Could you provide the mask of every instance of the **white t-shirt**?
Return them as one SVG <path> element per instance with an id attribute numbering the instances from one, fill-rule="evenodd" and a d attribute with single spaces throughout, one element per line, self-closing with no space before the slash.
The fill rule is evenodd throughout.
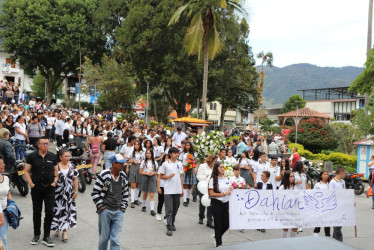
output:
<path id="1" fill-rule="evenodd" d="M 140 168 L 144 170 L 142 171 L 147 173 L 151 172 L 155 172 L 157 170 L 158 166 L 157 162 L 155 161 L 153 166 L 153 164 L 151 160 L 146 160 L 148 161 L 144 161 L 140 164 Z"/>
<path id="2" fill-rule="evenodd" d="M 268 182 L 272 184 L 274 189 L 280 185 L 280 181 L 276 181 L 275 177 L 281 174 L 279 174 L 280 170 L 280 167 L 278 166 L 273 167 L 270 165 L 268 169 L 266 170 L 270 172 L 270 176 Z"/>
<path id="3" fill-rule="evenodd" d="M 254 165 L 253 171 L 256 173 L 256 183 L 260 182 L 261 180 L 261 176 L 262 172 L 266 170 L 267 171 L 269 171 L 269 164 L 267 162 L 263 163 L 261 163 L 260 161 L 255 164 Z"/>
<path id="4" fill-rule="evenodd" d="M 314 189 L 329 189 L 329 183 L 324 183 L 321 181 L 319 182 L 314 185 Z"/>
<path id="5" fill-rule="evenodd" d="M 227 155 L 225 161 L 231 165 L 233 166 L 238 163 L 236 159 L 233 157 L 227 157 Z"/>
<path id="6" fill-rule="evenodd" d="M 140 164 L 143 159 L 143 153 L 142 151 L 138 152 L 135 152 L 135 157 L 133 153 L 134 149 L 129 153 L 129 156 L 130 160 L 135 160 L 139 162 Z"/>
<path id="7" fill-rule="evenodd" d="M 161 156 L 162 154 L 163 152 L 164 154 L 164 150 L 162 146 L 155 146 L 153 151 L 154 153 L 154 157 L 157 158 Z"/>
<path id="8" fill-rule="evenodd" d="M 158 174 L 160 175 L 164 170 L 164 162 L 158 169 Z M 164 187 L 165 180 L 160 178 L 160 183 L 159 181 L 160 187 Z"/>
<path id="9" fill-rule="evenodd" d="M 289 189 L 285 189 L 283 185 L 282 184 L 279 188 L 279 190 L 287 190 Z M 291 187 L 290 190 L 294 190 L 295 188 L 296 187 Z"/>
<path id="10" fill-rule="evenodd" d="M 170 161 L 171 162 L 165 162 L 163 165 L 162 171 L 159 173 L 168 176 L 173 173 L 175 174 L 172 178 L 164 180 L 164 193 L 165 195 L 170 194 L 181 194 L 182 192 L 181 174 L 183 174 L 183 167 L 182 163 L 178 161 L 174 162 Z"/>
<path id="11" fill-rule="evenodd" d="M 219 193 L 223 193 L 229 191 L 230 189 L 230 182 L 227 177 L 218 177 L 218 189 Z M 222 201 L 220 202 L 224 203 L 228 202 L 230 197 L 229 195 L 226 195 L 222 197 L 212 197 L 212 199 L 216 199 Z M 209 182 L 208 189 L 213 189 L 213 178 L 210 178 Z"/>
<path id="12" fill-rule="evenodd" d="M 130 158 L 130 154 L 132 153 L 134 147 L 132 146 L 127 145 L 129 144 L 124 144 L 121 149 L 120 152 L 120 153 L 124 155 L 125 158 Z"/>
<path id="13" fill-rule="evenodd" d="M 252 165 L 253 168 L 253 163 L 254 163 L 253 161 L 247 158 L 243 159 L 242 157 L 241 162 L 239 159 L 239 166 L 242 167 L 244 166 L 247 167 L 250 165 Z"/>
<path id="14" fill-rule="evenodd" d="M 16 122 L 13 127 L 16 128 L 17 128 L 23 133 L 27 132 L 26 131 L 26 126 L 23 122 L 22 126 L 20 123 Z M 15 138 L 19 140 L 26 140 L 26 137 L 22 134 L 17 133 L 16 129 L 15 131 Z"/>
<path id="15" fill-rule="evenodd" d="M 298 190 L 306 189 L 306 182 L 307 178 L 305 173 L 298 174 L 300 173 L 298 172 L 294 172 L 295 180 L 295 182 L 302 180 L 302 183 L 301 184 L 297 184 L 295 185 L 295 189 Z"/>
<path id="16" fill-rule="evenodd" d="M 329 185 L 329 189 L 346 189 L 345 181 L 342 178 L 339 182 L 336 178 L 334 178 L 330 181 Z"/>
<path id="17" fill-rule="evenodd" d="M 177 132 L 173 135 L 172 139 L 174 144 L 178 145 L 179 147 L 181 144 L 182 140 L 183 140 L 188 136 L 183 132 L 180 133 L 180 134 Z"/>
<path id="18" fill-rule="evenodd" d="M 229 179 L 230 183 L 231 186 L 234 182 L 238 184 L 242 183 L 245 184 L 246 184 L 245 179 L 239 175 L 239 177 L 233 176 Z"/>
<path id="19" fill-rule="evenodd" d="M 0 203 L 1 207 L 7 208 L 7 196 L 10 189 L 9 183 L 9 179 L 8 177 L 3 175 L 3 182 L 0 183 Z M 1 210 L 2 212 L 2 209 Z"/>

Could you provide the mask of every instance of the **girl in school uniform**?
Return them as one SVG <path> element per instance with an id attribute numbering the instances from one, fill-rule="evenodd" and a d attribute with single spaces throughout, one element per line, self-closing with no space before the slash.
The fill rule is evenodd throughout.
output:
<path id="1" fill-rule="evenodd" d="M 295 188 L 295 176 L 293 172 L 289 170 L 288 170 L 284 172 L 284 174 L 279 190 L 294 190 Z M 297 232 L 297 228 L 292 228 L 291 231 L 290 237 L 295 237 Z M 287 238 L 287 235 L 288 229 L 282 229 L 282 238 Z"/>
<path id="2" fill-rule="evenodd" d="M 164 154 L 167 155 L 170 148 L 173 147 L 172 143 L 172 139 L 170 138 L 168 138 L 165 143 L 164 150 Z"/>
<path id="3" fill-rule="evenodd" d="M 209 181 L 208 188 L 211 199 L 212 213 L 214 220 L 214 224 L 216 247 L 222 246 L 222 237 L 224 233 L 228 230 L 229 226 L 229 200 L 232 188 L 229 181 L 227 177 L 224 176 L 225 167 L 220 161 L 214 164 L 211 177 Z"/>
<path id="4" fill-rule="evenodd" d="M 130 154 L 130 158 L 129 162 L 130 164 L 126 171 L 127 175 L 129 172 L 129 176 L 128 180 L 130 184 L 131 190 L 130 189 L 131 197 L 131 208 L 135 208 L 135 205 L 139 205 L 139 204 L 138 200 L 134 200 L 138 197 L 139 191 L 139 185 L 140 177 L 139 170 L 140 162 L 141 164 L 143 158 L 143 154 L 141 145 L 140 141 L 136 141 L 134 144 L 134 148 Z"/>
<path id="5" fill-rule="evenodd" d="M 157 178 L 157 171 L 158 165 L 154 158 L 153 152 L 151 149 L 147 149 L 145 153 L 145 158 L 143 162 L 141 163 L 139 171 L 140 175 L 140 184 L 139 189 L 143 192 L 142 199 L 142 212 L 146 212 L 146 202 L 148 194 L 149 192 L 151 215 L 153 216 L 157 215 L 156 214 L 154 210 L 154 194 L 157 190 L 157 184 L 156 186 Z"/>
<path id="6" fill-rule="evenodd" d="M 225 162 L 226 162 L 233 166 L 237 164 L 237 159 L 234 158 L 233 154 L 233 150 L 231 149 L 227 149 L 227 154 Z"/>
<path id="7" fill-rule="evenodd" d="M 320 172 L 320 181 L 315 184 L 314 189 L 329 189 L 329 175 L 328 171 L 324 170 Z M 324 227 L 324 230 L 325 236 L 329 237 L 331 236 L 330 231 L 330 227 Z M 321 229 L 320 227 L 316 227 L 315 229 L 314 227 L 314 231 L 313 235 L 315 236 L 319 236 L 320 230 Z"/>
<path id="8" fill-rule="evenodd" d="M 306 177 L 304 165 L 302 161 L 297 161 L 294 166 L 293 169 L 295 176 L 295 189 L 301 190 L 304 189 L 309 189 L 309 187 L 307 183 L 307 177 Z"/>
<path id="9" fill-rule="evenodd" d="M 152 151 L 154 150 L 152 141 L 148 139 L 144 141 L 143 146 L 144 146 L 143 153 L 143 160 L 145 157 L 145 152 L 147 149 L 151 149 Z"/>
<path id="10" fill-rule="evenodd" d="M 192 170 L 189 170 L 183 174 L 183 181 L 184 196 L 184 200 L 183 205 L 187 208 L 189 203 L 189 199 L 191 192 L 192 186 L 197 183 L 196 178 L 195 169 L 190 169 Z M 194 158 L 196 156 L 195 155 L 192 143 L 187 141 L 185 144 L 183 152 L 180 154 L 179 158 L 183 165 L 184 167 L 187 163 L 187 158 L 190 153 Z"/>
<path id="11" fill-rule="evenodd" d="M 243 151 L 241 155 L 241 158 L 239 159 L 240 175 L 242 177 L 245 179 L 246 184 L 249 184 L 250 186 L 254 186 L 253 175 L 252 165 L 252 161 L 249 159 L 249 155 L 248 151 Z"/>
<path id="12" fill-rule="evenodd" d="M 164 149 L 161 145 L 161 139 L 159 137 L 155 137 L 153 140 L 153 149 L 155 161 L 160 165 L 162 159 L 164 155 Z"/>

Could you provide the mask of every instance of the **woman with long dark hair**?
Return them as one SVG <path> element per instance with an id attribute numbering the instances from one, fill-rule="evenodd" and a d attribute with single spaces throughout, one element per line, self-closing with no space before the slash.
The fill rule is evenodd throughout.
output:
<path id="1" fill-rule="evenodd" d="M 128 174 L 128 182 L 129 180 L 131 191 L 130 189 L 131 199 L 131 208 L 135 208 L 135 205 L 139 205 L 139 203 L 137 199 L 139 194 L 139 188 L 138 190 L 140 178 L 139 167 L 141 162 L 143 158 L 142 147 L 140 141 L 135 141 L 133 150 L 130 154 L 130 161 L 129 159 L 130 166 L 127 167 L 126 174 Z"/>
<path id="2" fill-rule="evenodd" d="M 216 243 L 216 247 L 222 246 L 222 237 L 224 233 L 228 230 L 229 226 L 229 200 L 232 188 L 228 179 L 224 174 L 225 169 L 223 164 L 220 161 L 214 164 L 210 181 L 208 187 L 211 200 L 212 213 L 214 220 L 215 239 Z"/>
<path id="3" fill-rule="evenodd" d="M 157 162 L 154 157 L 153 151 L 151 149 L 147 149 L 145 153 L 145 157 L 144 161 L 140 164 L 139 175 L 140 173 L 140 182 L 139 189 L 142 193 L 142 212 L 146 212 L 146 202 L 148 194 L 149 194 L 151 215 L 154 216 L 156 215 L 154 208 L 155 201 L 154 200 L 154 194 L 157 190 L 157 183 L 156 185 L 157 180 L 156 178 L 158 166 Z"/>
<path id="4" fill-rule="evenodd" d="M 108 132 L 107 135 L 108 139 L 103 142 L 102 146 L 102 150 L 104 153 L 104 160 L 105 168 L 109 168 L 110 169 L 112 165 L 110 160 L 113 155 L 115 155 L 115 151 L 118 141 L 113 138 L 113 134 L 112 132 Z M 99 133 L 100 135 L 100 132 Z"/>
<path id="5" fill-rule="evenodd" d="M 189 169 L 183 174 L 183 178 L 184 200 L 183 205 L 188 208 L 190 193 L 191 195 L 191 190 L 193 185 L 196 184 L 196 176 L 195 169 Z M 180 155 L 179 159 L 182 161 L 184 167 L 187 163 L 189 154 L 190 156 L 191 154 L 194 159 L 195 155 L 193 147 L 193 146 L 191 142 L 187 141 L 185 145 L 184 150 Z"/>
<path id="6" fill-rule="evenodd" d="M 309 187 L 307 183 L 307 179 L 303 162 L 301 161 L 297 161 L 294 166 L 293 169 L 294 174 L 295 172 L 295 189 L 299 189 L 300 190 L 305 189 L 309 189 Z"/>
<path id="7" fill-rule="evenodd" d="M 249 152 L 247 151 L 243 151 L 239 160 L 240 172 L 240 176 L 244 178 L 247 185 L 248 183 L 250 186 L 254 186 L 254 181 L 252 165 L 253 164 L 251 160 L 249 158 Z"/>
<path id="8" fill-rule="evenodd" d="M 295 188 L 295 176 L 293 171 L 288 170 L 286 171 L 285 171 L 279 190 L 294 190 Z M 292 228 L 291 231 L 290 237 L 295 237 L 297 232 L 297 228 Z M 282 229 L 282 238 L 286 238 L 287 236 L 288 228 L 284 229 Z"/>
<path id="9" fill-rule="evenodd" d="M 329 177 L 330 179 L 329 172 L 326 170 L 322 170 L 320 173 L 319 180 L 314 187 L 314 189 L 329 189 Z M 324 230 L 325 236 L 329 237 L 331 236 L 330 231 L 330 227 L 324 227 Z M 321 229 L 320 227 L 316 227 L 315 229 L 314 227 L 314 231 L 313 235 L 315 236 L 319 236 L 320 230 Z"/>

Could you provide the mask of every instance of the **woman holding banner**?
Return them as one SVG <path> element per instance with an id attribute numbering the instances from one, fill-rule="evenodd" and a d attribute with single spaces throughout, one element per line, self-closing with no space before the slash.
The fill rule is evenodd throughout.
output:
<path id="1" fill-rule="evenodd" d="M 324 170 L 320 172 L 320 176 L 319 180 L 320 180 L 314 187 L 314 189 L 329 189 L 329 174 L 327 170 Z M 330 227 L 324 227 L 325 236 L 330 237 Z M 315 236 L 319 236 L 320 231 L 320 227 L 316 227 L 315 229 L 314 227 L 314 231 L 313 235 Z"/>
<path id="2" fill-rule="evenodd" d="M 223 164 L 220 162 L 218 162 L 213 165 L 212 175 L 209 181 L 208 190 L 209 188 L 209 194 L 211 198 L 211 202 L 212 212 L 214 220 L 214 225 L 215 235 L 216 247 L 222 246 L 222 237 L 224 233 L 228 230 L 229 226 L 229 200 L 232 188 L 228 179 L 224 174 L 225 169 Z"/>
<path id="3" fill-rule="evenodd" d="M 293 172 L 289 170 L 288 170 L 284 172 L 284 175 L 282 180 L 281 185 L 279 188 L 279 190 L 294 190 L 295 188 L 295 176 Z M 290 237 L 295 237 L 297 232 L 297 228 L 292 228 L 291 232 Z M 287 238 L 287 235 L 288 229 L 282 229 L 282 238 Z"/>

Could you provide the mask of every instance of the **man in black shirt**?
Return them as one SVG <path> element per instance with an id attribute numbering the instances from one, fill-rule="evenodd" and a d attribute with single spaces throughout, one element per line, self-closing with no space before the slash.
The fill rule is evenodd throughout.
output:
<path id="1" fill-rule="evenodd" d="M 53 213 L 55 189 L 58 178 L 58 168 L 56 155 L 48 151 L 49 141 L 48 137 L 41 137 L 38 141 L 37 145 L 39 149 L 30 154 L 27 158 L 25 169 L 25 178 L 30 186 L 33 205 L 34 238 L 32 239 L 31 244 L 34 245 L 38 244 L 41 233 L 41 219 L 42 205 L 44 200 L 45 206 L 44 235 L 42 243 L 50 247 L 54 246 L 53 242 L 50 238 L 50 230 L 53 217 Z M 29 175 L 31 171 L 32 177 Z"/>

